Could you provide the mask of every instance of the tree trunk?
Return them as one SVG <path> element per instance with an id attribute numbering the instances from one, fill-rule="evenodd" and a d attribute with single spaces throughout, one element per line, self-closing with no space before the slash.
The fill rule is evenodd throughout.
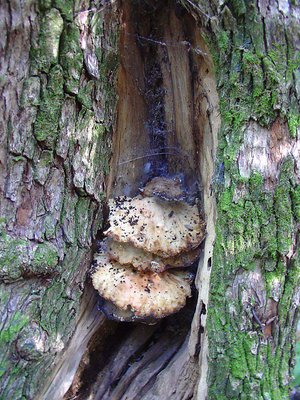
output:
<path id="1" fill-rule="evenodd" d="M 6 0 L 1 3 L 1 99 L 0 197 L 1 221 L 0 245 L 1 313 L 0 348 L 0 399 L 6 399 L 251 399 L 288 399 L 293 366 L 296 314 L 299 301 L 299 254 L 298 247 L 300 214 L 299 159 L 300 42 L 299 19 L 300 6 L 297 1 L 196 1 L 130 0 L 116 1 Z M 98 299 L 89 278 L 92 256 L 106 222 L 105 198 L 135 194 L 157 166 L 156 150 L 169 159 L 174 173 L 181 171 L 190 186 L 200 183 L 199 203 L 206 219 L 207 233 L 199 262 L 193 297 L 184 310 L 153 325 L 117 322 L 106 319 L 97 307 Z"/>

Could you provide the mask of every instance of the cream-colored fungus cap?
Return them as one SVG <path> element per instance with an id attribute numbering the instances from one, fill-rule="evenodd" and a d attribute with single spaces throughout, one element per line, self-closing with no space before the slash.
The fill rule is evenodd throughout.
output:
<path id="1" fill-rule="evenodd" d="M 200 254 L 200 246 L 188 252 L 183 252 L 175 257 L 162 258 L 155 254 L 146 251 L 141 248 L 138 248 L 129 243 L 120 243 L 108 238 L 107 243 L 107 249 L 109 258 L 123 265 L 132 265 L 132 267 L 140 271 L 150 271 L 159 273 L 171 268 L 181 268 L 191 266 L 196 261 Z"/>
<path id="2" fill-rule="evenodd" d="M 95 271 L 92 275 L 92 281 L 94 287 L 104 299 L 110 301 L 122 310 L 130 310 L 138 317 L 145 317 L 162 318 L 179 310 L 186 304 L 186 298 L 191 296 L 191 290 L 190 286 L 192 279 L 191 273 L 180 270 L 164 272 L 160 274 L 149 272 L 141 273 L 128 266 L 125 267 L 117 263 L 109 260 L 108 254 L 103 253 L 96 255 L 95 259 L 96 263 Z"/>
<path id="3" fill-rule="evenodd" d="M 199 246 L 205 235 L 205 224 L 200 216 L 197 205 L 191 205 L 181 202 L 164 202 L 152 197 L 148 197 L 144 198 L 140 197 L 131 198 L 125 197 L 108 200 L 110 209 L 109 218 L 110 227 L 105 233 L 116 241 L 121 242 L 130 243 L 134 246 L 166 258 L 176 256 L 182 252 L 186 252 Z"/>
<path id="4" fill-rule="evenodd" d="M 147 183 L 145 187 L 139 190 L 143 196 L 148 197 L 158 197 L 164 200 L 169 201 L 183 201 L 186 197 L 187 193 L 184 189 L 179 177 L 170 178 L 164 177 L 156 177 Z"/>

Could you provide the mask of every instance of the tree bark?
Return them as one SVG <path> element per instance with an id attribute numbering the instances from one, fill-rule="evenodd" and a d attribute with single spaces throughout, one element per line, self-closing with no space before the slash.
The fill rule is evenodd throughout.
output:
<path id="1" fill-rule="evenodd" d="M 0 399 L 19 399 L 288 399 L 293 366 L 296 316 L 299 299 L 299 234 L 300 208 L 299 165 L 300 35 L 299 26 L 300 4 L 296 1 L 159 1 L 136 0 L 112 1 L 9 0 L 1 2 L 1 94 L 0 199 L 1 221 L 0 246 L 0 358 Z M 194 297 L 183 311 L 152 326 L 108 321 L 97 308 L 97 297 L 88 278 L 92 257 L 106 220 L 105 198 L 122 194 L 134 194 L 147 177 L 146 166 L 156 166 L 148 157 L 153 149 L 153 133 L 160 129 L 167 133 L 163 147 L 179 149 L 181 159 L 169 154 L 175 173 L 181 168 L 190 185 L 200 181 L 200 204 L 206 220 L 207 232 L 195 281 Z"/>
<path id="2" fill-rule="evenodd" d="M 1 91 L 2 104 L 1 111 L 1 245 L 1 398 L 6 399 L 34 398 L 43 386 L 73 333 L 81 315 L 80 304 L 87 273 L 91 263 L 91 246 L 102 220 L 102 209 L 101 200 L 105 191 L 104 177 L 107 172 L 110 153 L 111 131 L 116 100 L 113 88 L 117 56 L 113 25 L 110 21 L 111 10 L 89 10 L 88 2 L 34 1 L 3 1 L 1 5 L 2 42 Z"/>

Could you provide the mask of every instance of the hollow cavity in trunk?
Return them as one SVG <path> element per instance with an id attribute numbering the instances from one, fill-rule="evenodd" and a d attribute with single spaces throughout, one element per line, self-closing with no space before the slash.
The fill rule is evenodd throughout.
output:
<path id="1" fill-rule="evenodd" d="M 208 236 L 202 244 L 203 253 L 200 257 L 202 267 L 209 258 L 213 240 L 214 205 L 210 198 L 210 184 L 212 176 L 217 126 L 213 127 L 212 117 L 217 99 L 211 61 L 204 41 L 194 19 L 189 12 L 174 1 L 133 1 L 122 1 L 119 44 L 120 64 L 118 75 L 118 95 L 117 118 L 114 132 L 110 173 L 107 182 L 107 199 L 125 195 L 133 198 L 149 180 L 157 176 L 179 177 L 187 191 L 190 202 L 196 198 L 203 213 L 207 216 Z M 204 330 L 199 326 L 204 306 L 198 302 L 199 315 L 195 318 L 198 293 L 194 285 L 193 296 L 182 311 L 163 319 L 153 326 L 139 323 L 121 323 L 105 319 L 97 307 L 97 296 L 88 280 L 85 290 L 86 295 L 83 301 L 83 321 L 88 320 L 91 327 L 90 332 L 80 346 L 75 346 L 82 355 L 80 362 L 75 364 L 65 386 L 71 385 L 65 394 L 64 399 L 102 399 L 143 398 L 155 384 L 158 375 L 167 369 L 176 356 L 187 342 L 193 322 L 200 333 Z M 57 375 L 62 374 L 63 366 L 72 363 L 72 354 L 67 352 Z M 200 354 L 198 333 L 193 340 L 194 353 Z M 56 393 L 53 388 L 58 381 L 54 380 L 48 390 L 46 399 Z M 84 329 L 83 322 L 75 337 L 80 341 L 80 329 Z M 103 237 L 102 230 L 99 234 L 99 239 Z M 75 344 L 71 339 L 70 348 Z"/>

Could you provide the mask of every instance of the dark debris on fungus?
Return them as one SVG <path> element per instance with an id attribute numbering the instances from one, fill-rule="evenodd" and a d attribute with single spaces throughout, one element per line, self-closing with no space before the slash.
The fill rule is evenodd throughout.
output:
<path id="1" fill-rule="evenodd" d="M 190 266 L 199 258 L 200 250 L 200 245 L 205 236 L 205 224 L 199 212 L 197 205 L 192 205 L 180 199 L 186 195 L 180 181 L 164 178 L 154 178 L 141 192 L 143 193 L 133 198 L 122 196 L 109 200 L 109 229 L 104 233 L 107 237 L 102 241 L 93 263 L 93 270 L 91 274 L 93 285 L 101 297 L 100 308 L 108 318 L 123 321 L 136 321 L 152 324 L 157 320 L 176 312 L 185 306 L 187 298 L 191 296 L 191 287 L 193 276 L 186 267 Z"/>

